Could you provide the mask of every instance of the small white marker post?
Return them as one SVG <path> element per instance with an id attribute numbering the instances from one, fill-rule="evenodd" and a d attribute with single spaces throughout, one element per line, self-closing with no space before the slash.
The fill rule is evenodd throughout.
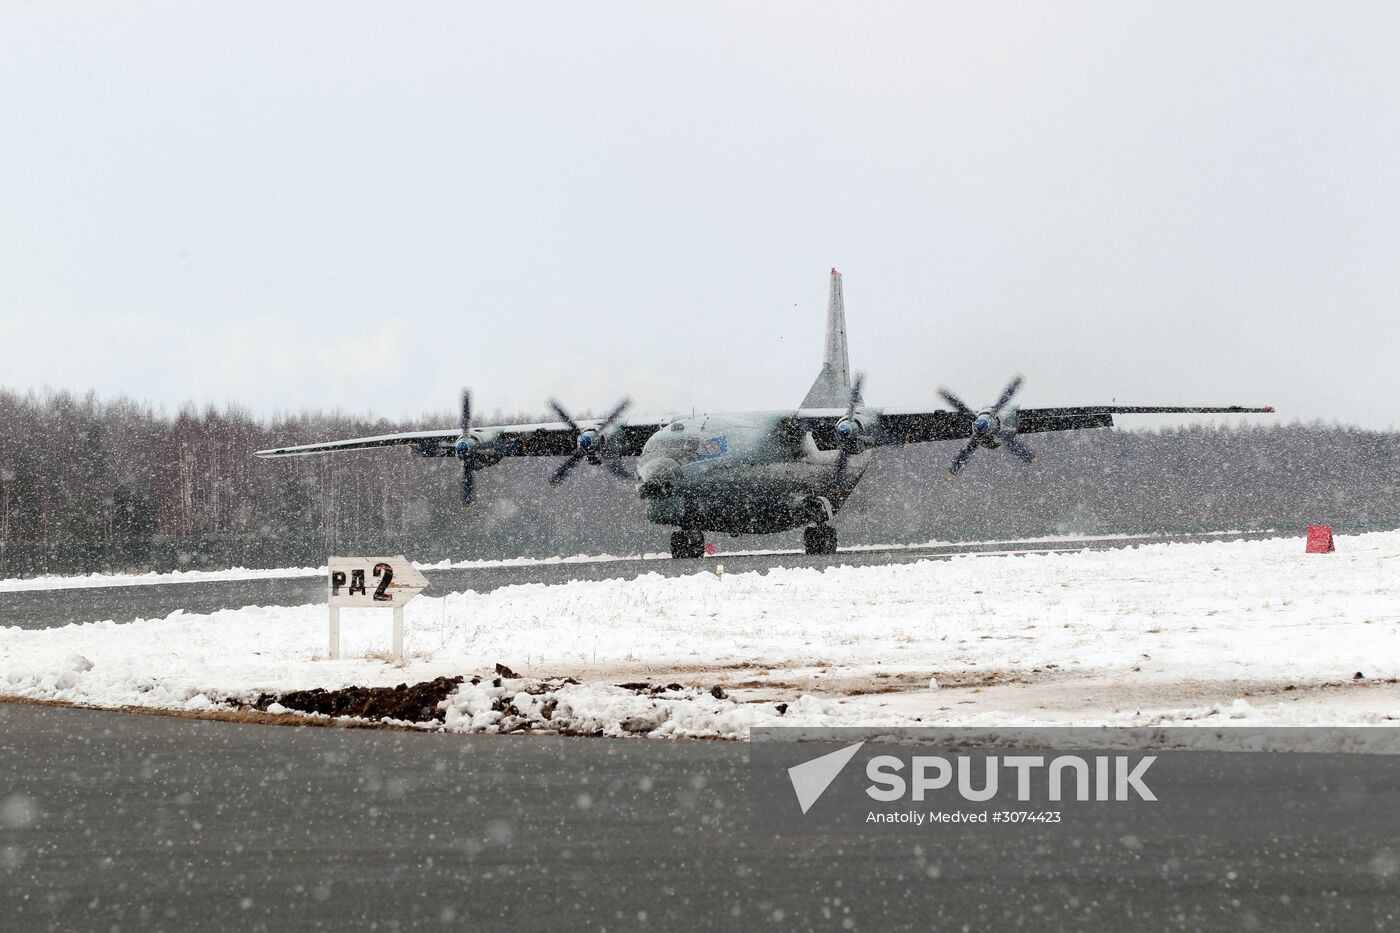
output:
<path id="1" fill-rule="evenodd" d="M 331 659 L 340 659 L 340 611 L 341 607 L 393 608 L 393 657 L 402 663 L 404 655 L 404 605 L 427 587 L 428 581 L 402 554 L 392 557 L 329 557 L 327 585 L 329 613 L 329 654 Z"/>
<path id="2" fill-rule="evenodd" d="M 402 605 L 396 605 L 393 610 L 393 652 L 396 660 L 402 661 L 404 654 L 404 610 Z"/>
<path id="3" fill-rule="evenodd" d="M 336 660 L 340 658 L 340 607 L 332 604 L 329 609 L 329 655 L 331 659 Z"/>

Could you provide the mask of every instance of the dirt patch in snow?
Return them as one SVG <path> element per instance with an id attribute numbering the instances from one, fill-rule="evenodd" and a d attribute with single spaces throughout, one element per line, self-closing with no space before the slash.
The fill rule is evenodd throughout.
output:
<path id="1" fill-rule="evenodd" d="M 304 714 L 319 717 L 441 725 L 448 719 L 447 710 L 466 692 L 475 699 L 474 712 L 486 712 L 495 732 L 547 731 L 583 735 L 604 734 L 608 727 L 586 719 L 584 723 L 575 722 L 574 703 L 565 702 L 564 715 L 555 718 L 566 688 L 582 686 L 572 678 L 535 679 L 518 677 L 507 667 L 496 665 L 497 676 L 441 677 L 431 681 L 387 687 L 350 686 L 334 690 L 320 689 L 261 694 L 251 705 L 251 713 L 266 715 Z M 654 714 L 671 702 L 684 702 L 699 696 L 718 702 L 733 702 L 722 687 L 698 688 L 672 683 L 628 682 L 607 688 L 637 697 L 643 707 L 621 721 L 621 730 L 626 733 L 647 732 L 657 727 L 664 717 Z"/>
<path id="2" fill-rule="evenodd" d="M 442 722 L 444 715 L 441 704 L 464 680 L 463 676 L 440 678 L 411 685 L 403 683 L 393 687 L 366 687 L 352 686 L 334 690 L 318 688 L 310 690 L 263 694 L 252 704 L 254 709 L 266 712 L 288 711 L 338 717 L 346 716 L 374 720 L 388 719 L 411 722 Z M 282 710 L 273 710 L 274 705 L 280 706 Z"/>
<path id="3" fill-rule="evenodd" d="M 0 703 L 4 703 L 91 710 L 122 714 L 134 714 L 257 725 L 301 726 L 368 729 L 406 729 L 411 727 L 383 722 L 351 720 L 332 720 L 293 713 L 275 714 L 253 709 L 218 709 L 182 710 L 143 706 L 126 706 L 110 707 L 56 700 L 0 695 Z"/>

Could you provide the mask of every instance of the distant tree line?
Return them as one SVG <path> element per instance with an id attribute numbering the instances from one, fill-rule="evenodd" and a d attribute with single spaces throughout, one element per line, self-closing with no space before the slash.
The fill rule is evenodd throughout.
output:
<path id="1" fill-rule="evenodd" d="M 601 470 L 582 467 L 557 491 L 545 488 L 554 459 L 515 458 L 477 474 L 477 504 L 464 514 L 457 499 L 456 459 L 423 459 L 396 449 L 260 461 L 251 454 L 260 448 L 453 424 L 448 412 L 402 421 L 320 412 L 260 418 L 237 408 L 182 408 L 174 416 L 130 400 L 0 391 L 0 576 L 133 570 L 317 565 L 330 553 L 403 553 L 422 561 L 607 552 L 621 554 L 666 550 L 668 530 L 645 523 L 631 487 Z M 1029 437 L 1039 459 L 1029 467 L 998 451 L 980 451 L 955 482 L 945 474 L 957 443 L 884 449 L 838 519 L 843 544 L 1083 533 L 1293 528 L 1320 521 L 1347 530 L 1400 527 L 1400 434 L 1297 422 L 1273 425 L 1222 424 L 1155 431 L 1091 431 Z M 713 538 L 721 549 L 799 545 L 795 533 L 750 539 Z M 538 416 L 499 413 L 493 421 L 532 421 Z"/>

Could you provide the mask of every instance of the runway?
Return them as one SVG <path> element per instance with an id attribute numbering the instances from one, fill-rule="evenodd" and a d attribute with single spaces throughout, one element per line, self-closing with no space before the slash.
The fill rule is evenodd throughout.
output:
<path id="1" fill-rule="evenodd" d="M 1157 783 L 1157 791 L 1184 815 L 1139 838 L 1124 833 L 1120 811 L 1109 808 L 1064 833 L 912 831 L 906 834 L 780 835 L 752 832 L 746 801 L 748 743 L 464 736 L 327 728 L 279 728 L 50 707 L 0 704 L 0 930 L 548 929 L 841 930 L 1034 928 L 1039 929 L 1376 929 L 1393 922 L 1394 826 L 1400 791 L 1386 756 L 1359 756 L 1348 784 L 1374 815 L 1300 832 L 1297 815 L 1276 804 L 1242 832 L 1218 830 L 1218 781 Z"/>
<path id="2" fill-rule="evenodd" d="M 832 555 L 809 555 L 799 552 L 724 554 L 698 561 L 663 558 L 626 558 L 515 565 L 504 564 L 424 571 L 430 581 L 429 596 L 464 591 L 488 592 L 507 585 L 563 583 L 572 580 L 632 579 L 650 572 L 668 577 L 691 574 L 722 564 L 728 574 L 767 570 L 777 567 L 867 566 L 950 559 L 956 556 L 983 553 L 1038 553 L 1111 549 L 1169 541 L 1184 543 L 1211 540 L 1249 540 L 1280 536 L 1278 531 L 1201 534 L 1120 536 L 1061 540 L 1012 540 L 852 549 Z M 0 592 L 0 627 L 45 628 L 97 620 L 127 622 L 140 618 L 162 618 L 176 611 L 203 613 L 253 606 L 293 606 L 325 601 L 325 583 L 320 576 L 291 577 L 163 583 Z"/>

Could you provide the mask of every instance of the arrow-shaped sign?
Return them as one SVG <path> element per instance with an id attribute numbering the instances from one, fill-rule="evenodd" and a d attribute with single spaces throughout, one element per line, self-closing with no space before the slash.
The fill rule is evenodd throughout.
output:
<path id="1" fill-rule="evenodd" d="M 328 604 L 333 607 L 401 607 L 428 586 L 428 580 L 404 555 L 388 557 L 329 557 L 328 562 Z"/>

